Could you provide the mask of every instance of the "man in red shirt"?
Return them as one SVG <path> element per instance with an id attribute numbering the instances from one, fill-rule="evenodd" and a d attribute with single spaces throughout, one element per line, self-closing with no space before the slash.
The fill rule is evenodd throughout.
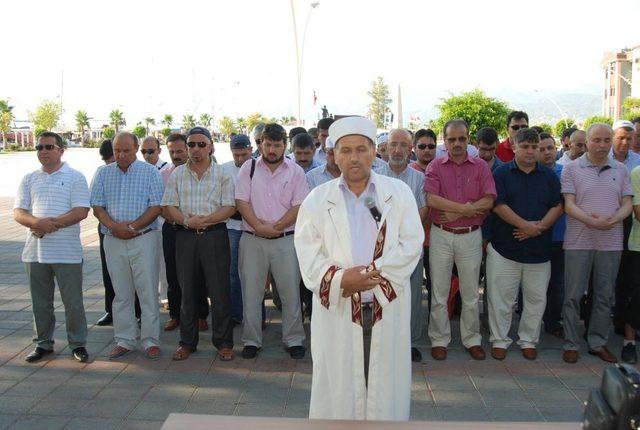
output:
<path id="1" fill-rule="evenodd" d="M 486 357 L 481 345 L 478 308 L 478 282 L 482 257 L 482 238 L 480 228 L 496 197 L 495 184 L 490 170 L 485 160 L 467 155 L 469 130 L 465 121 L 458 119 L 446 122 L 443 131 L 447 151 L 443 157 L 437 158 L 428 165 L 424 189 L 427 194 L 427 203 L 430 208 L 429 215 L 432 221 L 429 250 L 430 270 L 432 285 L 432 296 L 430 322 L 428 332 L 432 345 L 431 356 L 437 360 L 444 360 L 447 355 L 447 347 L 451 340 L 451 330 L 449 321 L 447 300 L 451 286 L 451 273 L 454 261 L 458 270 L 462 303 L 460 327 L 462 342 L 473 359 L 481 360 Z"/>
<path id="2" fill-rule="evenodd" d="M 513 111 L 508 114 L 507 119 L 508 138 L 501 142 L 497 148 L 496 154 L 499 159 L 505 163 L 514 159 L 514 152 L 512 148 L 512 144 L 518 131 L 523 128 L 528 128 L 529 119 L 527 113 L 522 111 Z"/>

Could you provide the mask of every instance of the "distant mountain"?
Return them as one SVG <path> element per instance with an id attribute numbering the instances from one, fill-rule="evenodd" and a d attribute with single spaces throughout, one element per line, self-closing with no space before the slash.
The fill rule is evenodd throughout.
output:
<path id="1" fill-rule="evenodd" d="M 570 118 L 576 120 L 583 120 L 591 116 L 600 115 L 602 110 L 602 100 L 601 96 L 589 94 L 563 94 L 552 96 L 552 100 L 559 106 L 557 107 L 550 99 L 542 98 L 519 104 L 520 108 L 528 113 L 532 124 L 544 122 L 552 124 L 559 120 L 563 117 L 561 110 Z"/>

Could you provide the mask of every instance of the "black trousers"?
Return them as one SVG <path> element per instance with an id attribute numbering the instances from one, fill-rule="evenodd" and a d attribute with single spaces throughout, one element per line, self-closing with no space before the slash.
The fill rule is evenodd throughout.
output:
<path id="1" fill-rule="evenodd" d="M 170 318 L 180 320 L 182 293 L 176 269 L 176 231 L 171 223 L 165 222 L 162 229 L 163 249 L 166 270 L 167 286 L 167 297 L 168 301 Z M 198 283 L 201 298 L 197 308 L 198 310 L 198 318 L 207 320 L 209 312 L 209 305 L 207 299 L 207 291 L 203 284 L 201 272 L 202 271 L 198 270 L 197 277 L 197 285 Z"/>
<path id="2" fill-rule="evenodd" d="M 111 314 L 112 314 L 112 305 L 115 295 L 111 279 L 107 269 L 106 258 L 103 244 L 104 240 L 104 234 L 100 230 L 100 225 L 98 228 L 102 273 L 104 290 L 105 290 L 105 312 Z M 136 293 L 135 298 L 135 314 L 136 318 L 140 319 L 141 311 L 138 297 Z"/>
<path id="3" fill-rule="evenodd" d="M 197 310 L 201 303 L 200 284 L 197 271 L 201 270 L 208 295 L 211 299 L 212 327 L 212 343 L 216 348 L 233 347 L 233 326 L 231 320 L 230 278 L 230 245 L 226 225 L 218 224 L 215 230 L 205 232 L 201 234 L 191 231 L 180 230 L 176 231 L 176 265 L 179 282 L 182 288 L 182 298 L 180 318 L 180 344 L 196 351 L 198 340 Z"/>
<path id="4" fill-rule="evenodd" d="M 633 265 L 634 261 L 631 257 L 631 253 L 628 249 L 628 241 L 633 223 L 633 217 L 632 215 L 623 220 L 623 249 L 615 287 L 615 303 L 613 311 L 613 317 L 614 323 L 619 329 L 623 329 L 626 318 L 626 309 L 633 292 L 632 282 L 633 272 L 639 269 Z"/>

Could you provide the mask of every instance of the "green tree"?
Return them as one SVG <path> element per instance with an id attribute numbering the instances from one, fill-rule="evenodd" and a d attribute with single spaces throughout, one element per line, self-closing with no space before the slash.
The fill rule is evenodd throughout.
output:
<path id="1" fill-rule="evenodd" d="M 167 128 L 170 128 L 172 126 L 173 120 L 173 116 L 169 114 L 165 114 L 163 117 L 162 122 Z"/>
<path id="2" fill-rule="evenodd" d="M 540 124 L 535 124 L 539 127 L 545 132 L 553 135 L 553 127 L 551 124 L 545 123 L 538 123 Z"/>
<path id="3" fill-rule="evenodd" d="M 213 118 L 210 114 L 206 113 L 202 113 L 199 118 L 199 124 L 207 128 L 211 128 L 212 122 L 213 122 Z"/>
<path id="4" fill-rule="evenodd" d="M 569 118 L 565 118 L 567 119 L 562 119 L 556 122 L 553 129 L 555 137 L 556 136 L 561 136 L 564 130 L 575 126 L 575 121 Z"/>
<path id="5" fill-rule="evenodd" d="M 218 122 L 219 129 L 221 133 L 227 136 L 229 136 L 231 133 L 238 132 L 235 122 L 230 117 L 226 116 L 223 116 Z"/>
<path id="6" fill-rule="evenodd" d="M 376 123 L 378 128 L 385 128 L 385 122 L 390 112 L 390 105 L 392 101 L 388 85 L 385 82 L 383 77 L 379 76 L 371 83 L 371 88 L 367 93 L 371 100 L 368 106 L 368 115 L 371 120 Z"/>
<path id="7" fill-rule="evenodd" d="M 492 127 L 500 134 L 504 135 L 506 131 L 506 117 L 509 111 L 509 108 L 506 102 L 499 99 L 487 96 L 480 88 L 475 90 L 454 95 L 442 100 L 442 104 L 436 105 L 440 113 L 439 118 L 429 124 L 434 130 L 442 131 L 444 125 L 447 121 L 459 118 L 464 120 L 468 123 L 470 135 L 474 138 L 478 130 L 483 127 Z"/>
<path id="8" fill-rule="evenodd" d="M 90 123 L 89 120 L 91 119 L 85 111 L 80 110 L 76 112 L 75 116 L 76 128 L 80 135 L 81 143 L 82 144 L 84 143 L 85 129 L 90 127 Z"/>
<path id="9" fill-rule="evenodd" d="M 36 135 L 40 135 L 38 132 L 54 130 L 57 126 L 62 112 L 62 108 L 59 102 L 51 100 L 44 100 L 38 107 L 34 113 L 29 113 L 29 119 L 34 125 L 36 131 Z"/>
<path id="10" fill-rule="evenodd" d="M 120 130 L 120 127 L 126 125 L 126 121 L 123 112 L 118 109 L 113 109 L 109 114 L 110 124 L 115 130 L 116 135 Z"/>
<path id="11" fill-rule="evenodd" d="M 116 135 L 116 132 L 114 128 L 110 127 L 105 127 L 103 130 L 103 137 L 106 139 L 114 139 Z"/>
<path id="12" fill-rule="evenodd" d="M 0 100 L 0 132 L 2 135 L 3 148 L 7 147 L 6 137 L 6 133 L 11 132 L 11 125 L 14 119 L 12 111 L 14 107 L 9 105 L 8 100 Z"/>
<path id="13" fill-rule="evenodd" d="M 235 123 L 236 133 L 246 133 L 246 122 L 244 118 L 242 117 L 240 117 L 236 119 Z"/>
<path id="14" fill-rule="evenodd" d="M 156 122 L 154 118 L 150 117 L 145 117 L 143 120 L 144 124 L 145 122 L 146 135 L 149 135 L 150 133 L 150 125 L 156 125 Z"/>
<path id="15" fill-rule="evenodd" d="M 587 130 L 592 124 L 597 123 L 605 123 L 611 125 L 613 124 L 613 120 L 609 117 L 598 115 L 594 116 L 592 116 L 588 118 L 584 121 L 582 129 Z"/>
<path id="16" fill-rule="evenodd" d="M 640 116 L 640 98 L 627 97 L 623 103 L 623 118 L 628 120 L 632 120 Z"/>
<path id="17" fill-rule="evenodd" d="M 147 129 L 142 123 L 138 123 L 131 132 L 139 138 L 139 139 L 143 139 L 147 134 Z"/>
<path id="18" fill-rule="evenodd" d="M 255 126 L 261 123 L 265 123 L 269 122 L 269 119 L 267 118 L 261 113 L 256 112 L 249 115 L 245 118 L 245 123 L 247 131 L 247 133 L 249 133 L 253 130 Z"/>
<path id="19" fill-rule="evenodd" d="M 196 126 L 196 121 L 194 116 L 190 114 L 186 114 L 188 115 L 183 115 L 182 122 L 182 128 L 186 130 L 187 130 Z"/>
<path id="20" fill-rule="evenodd" d="M 161 128 L 160 132 L 165 138 L 169 136 L 171 133 L 171 129 L 172 128 L 166 127 L 162 129 Z"/>

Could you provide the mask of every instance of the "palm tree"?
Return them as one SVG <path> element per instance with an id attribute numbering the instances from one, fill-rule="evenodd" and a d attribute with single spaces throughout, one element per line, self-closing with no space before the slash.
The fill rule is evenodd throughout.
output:
<path id="1" fill-rule="evenodd" d="M 8 100 L 0 100 L 0 132 L 2 135 L 3 148 L 6 148 L 6 133 L 11 130 L 11 123 L 14 119 L 12 109 L 13 111 L 13 106 L 8 105 Z"/>
<path id="2" fill-rule="evenodd" d="M 150 125 L 155 125 L 156 123 L 155 119 L 151 117 L 145 117 L 143 120 L 145 124 L 146 132 L 147 135 L 149 135 Z"/>
<path id="3" fill-rule="evenodd" d="M 162 120 L 162 124 L 166 125 L 166 127 L 170 128 L 173 122 L 173 116 L 169 114 L 165 114 Z"/>
<path id="4" fill-rule="evenodd" d="M 202 113 L 199 118 L 199 121 L 201 125 L 207 128 L 210 128 L 213 121 L 213 117 L 210 114 L 206 113 Z"/>
<path id="5" fill-rule="evenodd" d="M 120 126 L 122 126 L 126 125 L 126 121 L 124 117 L 124 115 L 119 109 L 115 109 L 110 112 L 109 116 L 110 120 L 110 124 L 115 128 L 116 134 L 120 131 Z"/>
<path id="6" fill-rule="evenodd" d="M 90 118 L 86 112 L 82 110 L 78 110 L 75 116 L 76 125 L 77 129 L 80 134 L 80 141 L 82 145 L 84 142 L 84 135 L 85 129 L 90 127 L 90 121 L 89 123 Z"/>
<path id="7" fill-rule="evenodd" d="M 236 124 L 237 128 L 240 133 L 245 133 L 246 131 L 246 123 L 244 118 L 242 117 L 240 117 L 236 119 Z"/>
<path id="8" fill-rule="evenodd" d="M 190 114 L 186 115 L 183 115 L 182 121 L 183 129 L 187 130 L 196 126 L 196 120 L 194 116 Z"/>

